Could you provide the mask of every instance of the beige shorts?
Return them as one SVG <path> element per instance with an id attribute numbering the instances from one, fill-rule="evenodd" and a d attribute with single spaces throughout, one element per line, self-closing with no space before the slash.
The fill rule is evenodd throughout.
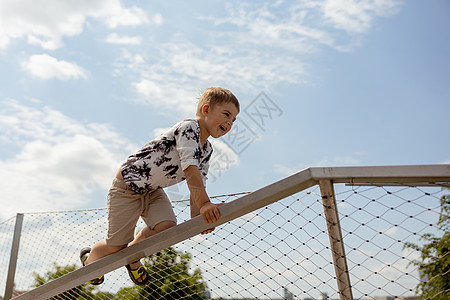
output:
<path id="1" fill-rule="evenodd" d="M 136 193 L 121 179 L 115 178 L 108 194 L 108 231 L 106 239 L 106 244 L 114 246 L 118 246 L 127 244 L 133 240 L 137 222 L 140 216 L 151 230 L 159 223 L 163 221 L 170 221 L 177 222 L 171 203 L 163 189 L 159 188 L 149 193 L 141 194 Z"/>

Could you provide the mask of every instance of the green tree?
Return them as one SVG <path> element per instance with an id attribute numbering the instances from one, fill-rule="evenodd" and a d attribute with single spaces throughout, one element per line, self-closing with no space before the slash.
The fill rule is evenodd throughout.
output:
<path id="1" fill-rule="evenodd" d="M 98 292 L 95 293 L 96 288 L 89 284 L 83 284 L 60 294 L 50 299 L 53 299 L 92 299 L 96 300 L 105 299 L 112 299 L 113 297 L 112 293 Z M 53 265 L 53 270 L 49 271 L 42 276 L 34 272 L 34 286 L 37 287 L 60 277 L 77 269 L 76 264 L 64 266 L 62 266 L 55 263 Z"/>
<path id="2" fill-rule="evenodd" d="M 157 299 L 161 300 L 184 299 L 205 299 L 205 294 L 207 286 L 203 279 L 200 269 L 195 269 L 190 274 L 190 262 L 192 258 L 190 254 L 181 252 L 169 246 L 169 248 L 145 258 L 143 261 L 144 265 L 147 267 L 150 279 L 149 283 L 144 287 L 137 286 L 121 289 L 116 295 L 115 299 Z"/>
<path id="3" fill-rule="evenodd" d="M 449 299 L 450 291 L 450 215 L 450 195 L 446 195 L 440 198 L 440 208 L 441 206 L 440 216 L 437 224 L 439 229 L 443 231 L 443 235 L 439 237 L 432 234 L 425 234 L 420 238 L 428 242 L 421 246 L 411 243 L 406 243 L 405 247 L 419 251 L 421 254 L 419 259 L 410 262 L 417 266 L 419 271 L 426 280 L 418 284 L 416 291 L 422 299 L 426 299 L 445 300 Z"/>

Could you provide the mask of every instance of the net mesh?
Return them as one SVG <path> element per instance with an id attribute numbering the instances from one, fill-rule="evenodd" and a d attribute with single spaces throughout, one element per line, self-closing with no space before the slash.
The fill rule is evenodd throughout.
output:
<path id="1" fill-rule="evenodd" d="M 289 299 L 325 298 L 335 299 L 339 296 L 327 229 L 319 187 L 315 186 L 222 225 L 209 235 L 198 235 L 142 260 L 149 270 L 151 282 L 145 287 L 134 286 L 123 267 L 105 275 L 105 283 L 97 287 L 87 284 L 54 297 L 58 299 Z M 419 252 L 405 247 L 405 243 L 424 244 L 420 237 L 427 233 L 442 235 L 437 226 L 440 210 L 440 198 L 447 192 L 438 187 L 349 187 L 342 184 L 335 184 L 337 203 L 354 298 L 385 296 L 405 297 L 415 295 L 417 285 L 421 279 L 416 266 L 410 263 L 419 257 Z M 79 250 L 86 246 L 91 246 L 106 235 L 106 209 L 61 212 L 25 213 L 15 279 L 15 295 L 81 266 L 79 260 Z M 1 241 L 0 248 L 0 293 L 4 294 L 9 256 L 14 228 L 14 218 L 0 224 Z M 174 201 L 173 206 L 179 223 L 189 219 L 189 201 Z M 242 195 L 217 196 L 212 202 L 231 202 Z M 139 222 L 136 229 L 142 228 L 144 224 Z"/>

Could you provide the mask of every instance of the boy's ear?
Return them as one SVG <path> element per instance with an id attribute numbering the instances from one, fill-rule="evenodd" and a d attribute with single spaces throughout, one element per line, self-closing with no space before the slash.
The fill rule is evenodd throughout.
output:
<path id="1" fill-rule="evenodd" d="M 208 114 L 210 109 L 210 105 L 208 104 L 204 104 L 202 107 L 202 111 L 203 115 L 207 115 Z"/>

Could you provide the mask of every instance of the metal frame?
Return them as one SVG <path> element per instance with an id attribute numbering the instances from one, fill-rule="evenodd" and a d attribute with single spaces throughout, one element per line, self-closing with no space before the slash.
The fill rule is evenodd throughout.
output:
<path id="1" fill-rule="evenodd" d="M 412 166 L 389 166 L 309 168 L 267 186 L 220 207 L 221 219 L 213 225 L 219 226 L 229 221 L 318 184 L 320 185 L 328 227 L 339 292 L 341 300 L 353 299 L 341 231 L 339 223 L 333 188 L 333 183 L 367 184 L 380 183 L 391 183 L 398 184 L 411 182 L 425 185 L 446 182 L 450 182 L 450 165 L 416 165 Z M 101 275 L 112 271 L 129 263 L 150 255 L 199 234 L 210 227 L 204 223 L 202 217 L 198 216 L 190 220 L 164 231 L 141 242 L 98 260 L 93 263 L 81 268 L 14 298 L 18 300 L 33 299 L 47 299 L 86 282 Z"/>
<path id="2" fill-rule="evenodd" d="M 7 300 L 11 299 L 12 297 L 14 286 L 14 281 L 17 261 L 20 241 L 22 227 L 24 215 L 19 212 L 16 216 L 16 220 L 11 251 L 7 278 L 4 299 Z"/>
<path id="3" fill-rule="evenodd" d="M 342 300 L 352 300 L 353 298 L 348 267 L 345 252 L 343 239 L 334 189 L 333 182 L 330 180 L 321 179 L 319 182 L 327 226 L 330 243 L 334 264 L 337 282 L 340 298 Z"/>

